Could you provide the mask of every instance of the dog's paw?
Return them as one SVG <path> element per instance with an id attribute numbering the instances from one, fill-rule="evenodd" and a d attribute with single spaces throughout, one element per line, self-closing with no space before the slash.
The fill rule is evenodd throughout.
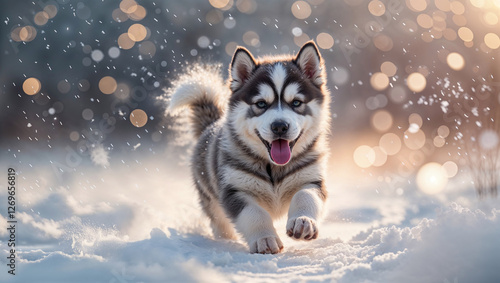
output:
<path id="1" fill-rule="evenodd" d="M 281 241 L 278 236 L 270 236 L 266 237 L 263 237 L 257 240 L 250 243 L 250 253 L 271 254 L 276 254 L 282 251 L 283 249 L 283 245 Z"/>
<path id="2" fill-rule="evenodd" d="M 287 231 L 287 235 L 295 239 L 300 240 L 310 240 L 318 238 L 318 230 L 316 220 L 310 218 L 306 216 L 300 216 L 302 217 L 293 218 L 289 219 L 286 227 Z"/>

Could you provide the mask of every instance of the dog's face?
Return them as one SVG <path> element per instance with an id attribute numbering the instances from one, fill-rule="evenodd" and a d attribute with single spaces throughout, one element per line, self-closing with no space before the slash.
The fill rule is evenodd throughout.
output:
<path id="1" fill-rule="evenodd" d="M 322 60 L 316 46 L 313 42 L 307 42 L 294 58 L 262 60 L 256 61 L 250 53 L 244 48 L 238 48 L 234 54 L 230 69 L 232 95 L 230 99 L 230 111 L 228 117 L 229 122 L 233 130 L 240 140 L 255 153 L 262 157 L 267 158 L 276 165 L 286 165 L 294 155 L 298 154 L 314 141 L 320 132 L 323 117 L 322 113 L 326 102 L 324 90 L 325 77 Z"/>

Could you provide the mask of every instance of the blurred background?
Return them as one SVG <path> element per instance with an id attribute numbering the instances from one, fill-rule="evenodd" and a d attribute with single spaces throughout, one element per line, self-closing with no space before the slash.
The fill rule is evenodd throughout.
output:
<path id="1" fill-rule="evenodd" d="M 496 198 L 499 167 L 500 41 L 500 0 L 429 0 L 259 1 L 255 0 L 165 1 L 104 1 L 41 0 L 3 3 L 1 11 L 0 98 L 0 161 L 24 174 L 24 190 L 45 190 L 67 185 L 74 175 L 84 176 L 88 167 L 109 172 L 120 166 L 140 166 L 146 159 L 186 168 L 186 140 L 180 142 L 173 119 L 164 115 L 166 105 L 159 99 L 171 82 L 186 66 L 199 61 L 221 64 L 225 78 L 232 54 L 238 45 L 246 46 L 256 57 L 271 54 L 295 54 L 306 41 L 314 39 L 324 57 L 332 99 L 331 177 L 334 191 L 338 194 L 367 185 L 377 194 L 397 198 L 412 194 L 436 196 L 462 185 L 468 198 Z M 76 186 L 93 189 L 97 179 L 83 177 Z M 155 171 L 155 167 L 141 166 L 143 170 Z"/>

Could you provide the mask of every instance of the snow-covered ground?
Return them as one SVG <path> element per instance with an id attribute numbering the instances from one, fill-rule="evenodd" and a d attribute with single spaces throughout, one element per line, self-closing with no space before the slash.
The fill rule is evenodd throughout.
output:
<path id="1" fill-rule="evenodd" d="M 245 245 L 241 242 L 213 239 L 208 221 L 198 207 L 196 194 L 190 180 L 188 167 L 181 161 L 157 157 L 140 158 L 141 154 L 132 154 L 124 158 L 111 158 L 107 168 L 83 164 L 74 172 L 59 179 L 48 162 L 25 161 L 11 166 L 18 168 L 18 225 L 16 237 L 18 242 L 16 276 L 8 275 L 5 267 L 7 230 L 0 229 L 2 268 L 0 282 L 276 282 L 320 281 L 347 282 L 499 282 L 500 243 L 499 200 L 477 200 L 471 187 L 457 177 L 451 181 L 443 192 L 436 196 L 426 196 L 409 184 L 403 195 L 397 195 L 369 183 L 343 184 L 337 176 L 328 181 L 330 193 L 329 208 L 320 229 L 320 237 L 314 242 L 297 242 L 286 237 L 284 219 L 275 224 L 285 246 L 284 252 L 277 255 L 249 254 Z M 1 223 L 7 222 L 4 204 L 7 190 L 3 186 L 0 195 L 2 202 Z M 1 162 L 2 171 L 7 172 L 7 163 Z"/>

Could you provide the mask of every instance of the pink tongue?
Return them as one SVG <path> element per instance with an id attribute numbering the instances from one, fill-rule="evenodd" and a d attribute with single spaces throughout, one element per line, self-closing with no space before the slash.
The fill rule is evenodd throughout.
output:
<path id="1" fill-rule="evenodd" d="M 278 140 L 274 140 L 271 145 L 271 151 L 270 151 L 273 161 L 281 165 L 285 164 L 290 160 L 291 154 L 289 144 L 287 140 L 279 139 Z"/>

